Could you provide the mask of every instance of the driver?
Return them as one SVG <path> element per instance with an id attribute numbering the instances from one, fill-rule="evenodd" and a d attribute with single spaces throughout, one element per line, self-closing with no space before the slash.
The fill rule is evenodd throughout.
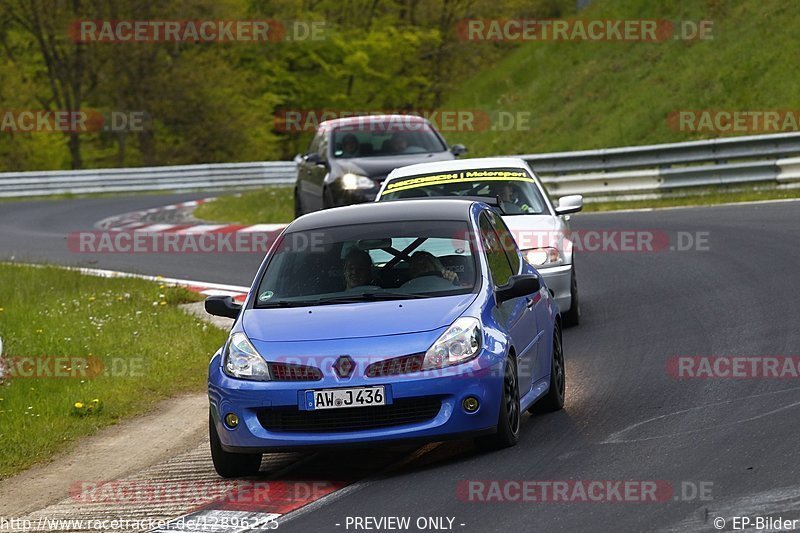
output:
<path id="1" fill-rule="evenodd" d="M 530 212 L 530 207 L 526 204 L 524 202 L 520 203 L 520 199 L 519 190 L 511 182 L 492 182 L 489 186 L 489 194 L 494 198 L 498 198 L 502 202 L 516 205 L 524 212 Z"/>
<path id="2" fill-rule="evenodd" d="M 518 196 L 517 192 L 511 183 L 507 182 L 492 182 L 489 186 L 490 196 L 499 198 L 503 202 L 516 203 Z"/>
<path id="3" fill-rule="evenodd" d="M 360 147 L 358 140 L 354 134 L 348 133 L 343 137 L 342 144 L 342 157 L 353 157 L 357 155 L 359 151 Z"/>
<path id="4" fill-rule="evenodd" d="M 346 288 L 350 289 L 361 286 L 366 286 L 371 285 L 372 269 L 372 260 L 369 254 L 365 251 L 357 249 L 353 249 L 345 257 L 343 270 Z"/>
<path id="5" fill-rule="evenodd" d="M 457 274 L 444 268 L 435 256 L 429 252 L 423 251 L 418 251 L 413 254 L 410 259 L 410 273 L 411 279 L 417 278 L 429 275 L 437 275 L 455 284 L 459 283 Z"/>
<path id="6" fill-rule="evenodd" d="M 389 147 L 392 153 L 399 154 L 405 153 L 408 149 L 408 141 L 404 135 L 396 131 L 391 137 L 389 143 Z"/>

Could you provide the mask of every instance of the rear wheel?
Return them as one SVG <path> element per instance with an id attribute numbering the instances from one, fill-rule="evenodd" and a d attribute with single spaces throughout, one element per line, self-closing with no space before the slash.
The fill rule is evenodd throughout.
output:
<path id="1" fill-rule="evenodd" d="M 567 327 L 577 326 L 579 324 L 581 315 L 580 302 L 578 292 L 577 280 L 574 263 L 573 265 L 571 275 L 570 288 L 571 306 L 568 312 L 562 315 L 564 324 Z"/>
<path id="2" fill-rule="evenodd" d="M 551 369 L 549 389 L 547 394 L 528 409 L 529 413 L 544 413 L 557 411 L 563 409 L 564 405 L 566 378 L 561 336 L 560 332 L 557 328 L 553 334 L 553 353 L 551 365 Z"/>
<path id="3" fill-rule="evenodd" d="M 520 403 L 516 361 L 513 356 L 509 356 L 505 367 L 500 410 L 496 433 L 478 438 L 475 442 L 481 447 L 487 449 L 500 449 L 516 445 L 519 439 L 520 423 Z"/>
<path id="4" fill-rule="evenodd" d="M 262 454 L 246 454 L 230 453 L 223 450 L 211 413 L 209 413 L 209 435 L 212 460 L 216 471 L 222 478 L 234 478 L 251 476 L 257 474 L 260 468 Z"/>

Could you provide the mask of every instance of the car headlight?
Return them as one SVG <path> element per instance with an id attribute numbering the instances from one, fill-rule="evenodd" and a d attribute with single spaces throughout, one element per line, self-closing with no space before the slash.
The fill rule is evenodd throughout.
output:
<path id="1" fill-rule="evenodd" d="M 560 265 L 563 261 L 563 257 L 558 249 L 553 247 L 543 247 L 524 250 L 523 253 L 528 263 L 536 267 L 551 267 Z"/>
<path id="2" fill-rule="evenodd" d="M 482 334 L 480 322 L 476 319 L 471 317 L 461 317 L 454 322 L 425 353 L 422 370 L 445 367 L 466 362 L 476 357 L 480 351 Z"/>
<path id="3" fill-rule="evenodd" d="M 263 381 L 270 380 L 269 370 L 266 362 L 256 350 L 245 334 L 241 332 L 232 334 L 225 349 L 223 360 L 223 369 L 228 376 L 244 379 Z"/>
<path id="4" fill-rule="evenodd" d="M 345 190 L 370 189 L 375 186 L 375 182 L 371 179 L 365 176 L 352 173 L 347 173 L 342 176 L 342 185 Z"/>

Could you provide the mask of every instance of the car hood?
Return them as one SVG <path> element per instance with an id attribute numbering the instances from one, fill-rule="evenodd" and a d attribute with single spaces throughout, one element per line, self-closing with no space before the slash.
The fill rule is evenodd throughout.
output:
<path id="1" fill-rule="evenodd" d="M 448 151 L 439 152 L 424 154 L 413 154 L 396 156 L 370 157 L 337 160 L 337 163 L 344 172 L 351 172 L 367 176 L 378 181 L 383 180 L 393 169 L 414 164 L 448 160 L 454 160 L 454 155 Z"/>
<path id="2" fill-rule="evenodd" d="M 465 311 L 477 296 L 473 294 L 412 300 L 400 300 L 329 305 L 309 307 L 257 309 L 247 309 L 242 318 L 242 326 L 249 339 L 265 342 L 310 341 L 373 337 L 421 332 L 448 326 Z"/>

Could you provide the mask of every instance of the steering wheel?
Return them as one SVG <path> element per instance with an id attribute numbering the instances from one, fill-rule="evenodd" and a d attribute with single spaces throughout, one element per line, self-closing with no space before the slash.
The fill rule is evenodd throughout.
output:
<path id="1" fill-rule="evenodd" d="M 437 270 L 431 270 L 420 274 L 419 275 L 415 277 L 415 279 L 425 277 L 431 276 L 438 277 L 444 279 L 444 276 L 442 272 Z"/>

